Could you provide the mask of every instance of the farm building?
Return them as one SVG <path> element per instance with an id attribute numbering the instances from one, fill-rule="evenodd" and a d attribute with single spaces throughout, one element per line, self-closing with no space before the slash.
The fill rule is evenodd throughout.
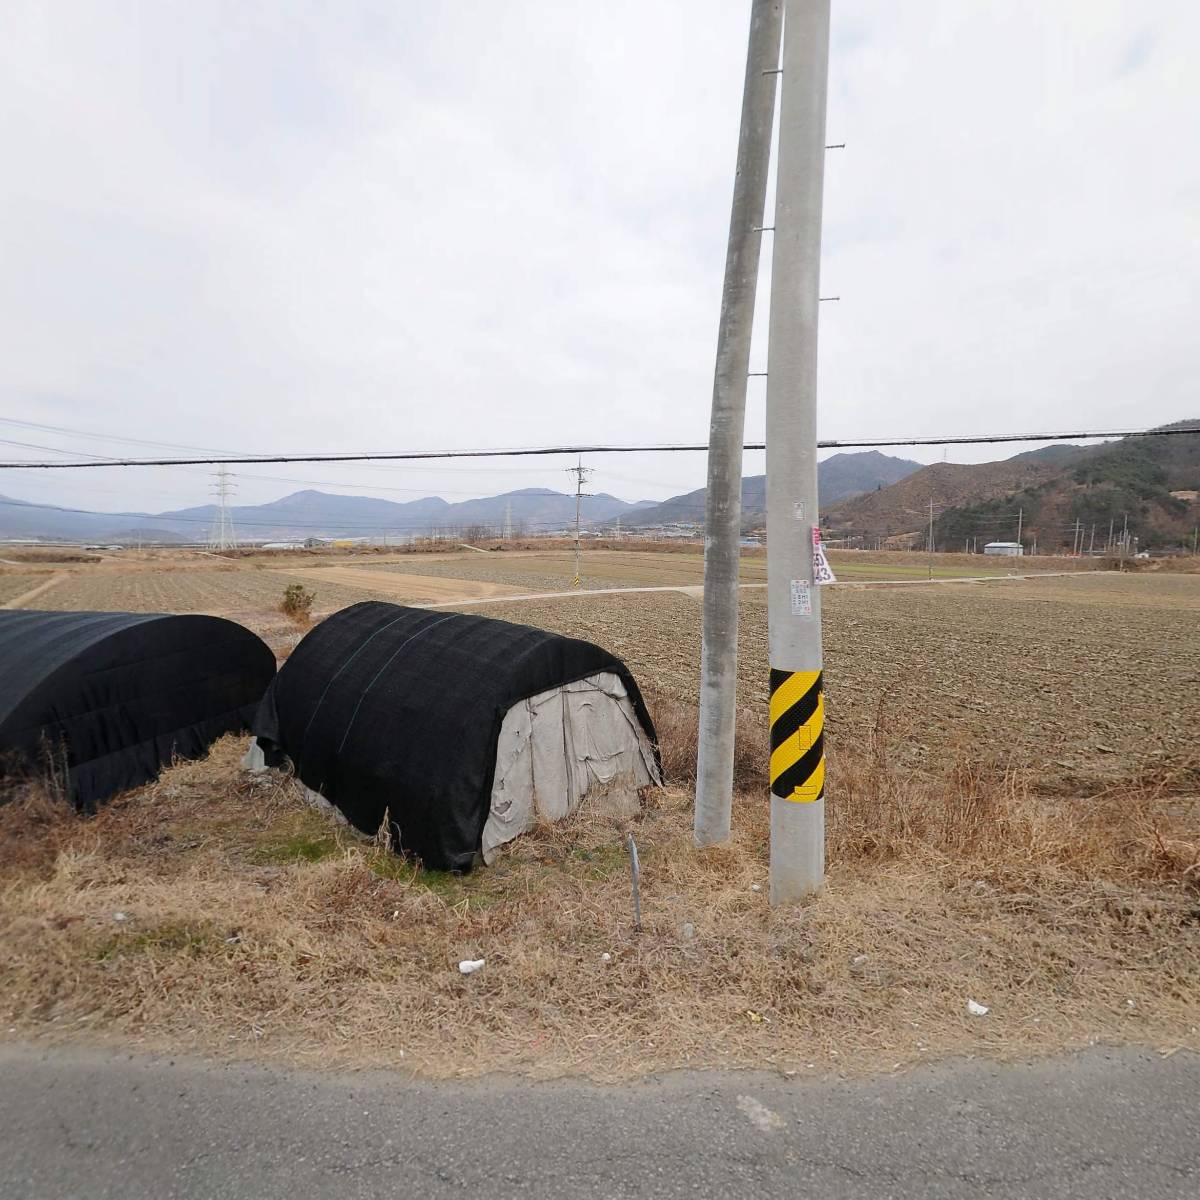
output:
<path id="1" fill-rule="evenodd" d="M 197 758 L 221 734 L 246 728 L 275 671 L 274 654 L 257 636 L 236 623 L 210 616 L 0 610 L 0 769 L 10 780 L 29 771 L 50 768 L 75 805 L 86 810 L 117 792 L 151 781 L 174 757 Z"/>
<path id="2" fill-rule="evenodd" d="M 1015 542 L 992 542 L 985 545 L 984 550 L 984 555 L 1001 556 L 1022 556 L 1024 553 L 1023 544 Z"/>
<path id="3" fill-rule="evenodd" d="M 468 870 L 479 853 L 487 863 L 498 847 L 542 820 L 562 819 L 590 794 L 603 793 L 608 804 L 635 807 L 642 788 L 661 781 L 653 726 L 635 681 L 623 662 L 591 643 L 480 616 L 362 602 L 321 621 L 297 646 L 268 690 L 252 728 L 266 764 L 280 766 L 287 757 L 301 782 L 336 806 L 359 829 L 373 834 L 387 821 L 393 847 L 436 869 Z"/>

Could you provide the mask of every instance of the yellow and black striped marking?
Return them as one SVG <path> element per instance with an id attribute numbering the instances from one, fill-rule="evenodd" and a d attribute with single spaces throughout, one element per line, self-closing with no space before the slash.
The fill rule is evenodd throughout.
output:
<path id="1" fill-rule="evenodd" d="M 822 798 L 825 772 L 823 735 L 824 711 L 822 688 L 822 672 L 789 672 L 772 669 L 770 673 L 770 737 L 771 751 L 770 772 L 772 796 L 798 802 L 814 802 Z"/>

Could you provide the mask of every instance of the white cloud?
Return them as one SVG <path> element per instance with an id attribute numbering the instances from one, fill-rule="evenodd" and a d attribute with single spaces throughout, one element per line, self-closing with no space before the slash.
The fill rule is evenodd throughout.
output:
<path id="1" fill-rule="evenodd" d="M 240 450 L 537 444 L 574 439 L 701 441 L 705 434 L 749 5 L 705 2 L 382 4 L 46 4 L 17 2 L 0 53 L 0 124 L 8 165 L 0 192 L 0 318 L 8 336 L 0 371 L 3 413 L 25 420 Z M 1149 423 L 1196 414 L 1194 315 L 1200 287 L 1200 161 L 1193 151 L 1200 87 L 1190 65 L 1200 44 L 1200 13 L 1188 3 L 894 4 L 836 0 L 829 134 L 849 147 L 830 156 L 827 173 L 825 287 L 843 298 L 822 315 L 822 432 L 839 437 Z M 506 462 L 491 469 L 294 467 L 256 473 L 459 495 L 533 484 L 566 487 L 565 465 Z M 0 493 L 153 508 L 201 499 L 204 472 L 0 478 Z M 664 494 L 703 482 L 703 460 L 598 459 L 597 487 L 631 497 Z M 0 429 L 0 435 L 115 453 L 120 447 Z M 243 478 L 244 497 L 267 500 L 293 485 Z M 753 384 L 748 433 L 762 428 L 761 384 Z"/>

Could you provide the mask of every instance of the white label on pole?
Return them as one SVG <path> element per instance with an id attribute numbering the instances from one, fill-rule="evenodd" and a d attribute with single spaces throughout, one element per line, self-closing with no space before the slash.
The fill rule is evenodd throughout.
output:
<path id="1" fill-rule="evenodd" d="M 803 501 L 796 501 L 793 505 L 793 516 L 796 521 L 804 521 L 806 509 Z"/>
<path id="2" fill-rule="evenodd" d="M 813 554 L 813 580 L 818 585 L 832 584 L 836 582 L 836 578 L 826 557 L 822 541 L 819 526 L 814 526 L 812 530 Z"/>
<path id="3" fill-rule="evenodd" d="M 793 616 L 812 617 L 812 603 L 810 586 L 807 580 L 801 579 L 792 579 L 790 583 L 791 611 Z"/>

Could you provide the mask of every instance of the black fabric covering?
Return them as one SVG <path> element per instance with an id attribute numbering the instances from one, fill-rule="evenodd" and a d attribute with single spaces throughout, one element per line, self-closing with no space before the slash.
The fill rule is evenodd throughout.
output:
<path id="1" fill-rule="evenodd" d="M 403 607 L 381 602 L 362 602 L 334 614 L 315 627 L 297 646 L 268 690 L 252 727 L 270 763 L 288 755 L 300 780 L 341 809 L 351 823 L 365 832 L 376 833 L 388 811 L 394 846 L 434 869 L 468 870 L 478 850 L 489 810 L 499 734 L 505 714 L 513 705 L 536 694 L 607 670 L 622 678 L 647 735 L 655 742 L 654 728 L 635 681 L 624 664 L 599 646 L 524 626 L 478 616 Z"/>
<path id="2" fill-rule="evenodd" d="M 275 656 L 261 639 L 237 623 L 210 616 L 13 610 L 0 612 L 0 753 L 10 772 L 40 766 L 48 753 L 67 766 L 71 800 L 87 810 L 112 794 L 153 780 L 174 756 L 197 758 L 222 733 L 246 729 L 275 671 Z"/>

